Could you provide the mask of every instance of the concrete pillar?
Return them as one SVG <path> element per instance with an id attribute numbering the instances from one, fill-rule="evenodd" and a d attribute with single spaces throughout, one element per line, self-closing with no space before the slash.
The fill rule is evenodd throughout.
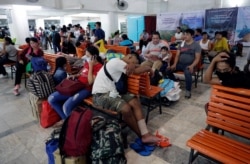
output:
<path id="1" fill-rule="evenodd" d="M 110 36 L 111 38 L 111 33 L 113 33 L 119 29 L 118 26 L 118 14 L 114 12 L 108 12 L 108 14 L 100 14 L 100 19 L 102 24 L 102 28 L 105 32 L 105 37 L 106 41 Z"/>
<path id="2" fill-rule="evenodd" d="M 29 32 L 28 21 L 26 10 L 25 11 L 22 7 L 13 5 L 12 8 L 13 9 L 7 9 L 6 12 L 7 17 L 8 21 L 9 29 L 11 34 L 11 38 L 16 38 L 16 44 L 21 44 L 25 43 L 25 38 L 30 36 Z"/>

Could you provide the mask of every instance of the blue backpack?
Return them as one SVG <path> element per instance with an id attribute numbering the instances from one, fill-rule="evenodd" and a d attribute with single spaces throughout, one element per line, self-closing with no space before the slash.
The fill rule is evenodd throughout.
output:
<path id="1" fill-rule="evenodd" d="M 31 65 L 34 72 L 43 71 L 47 71 L 48 62 L 42 57 L 32 57 L 31 60 Z"/>

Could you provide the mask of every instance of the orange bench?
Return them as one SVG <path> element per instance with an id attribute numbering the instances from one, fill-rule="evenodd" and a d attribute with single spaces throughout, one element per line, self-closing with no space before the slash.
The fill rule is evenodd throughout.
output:
<path id="1" fill-rule="evenodd" d="M 111 49 L 114 50 L 118 53 L 122 53 L 122 54 L 126 55 L 130 53 L 130 51 L 129 47 L 125 46 L 111 45 L 105 45 L 106 50 L 107 49 Z"/>
<path id="2" fill-rule="evenodd" d="M 56 58 L 62 56 L 57 54 L 44 53 L 44 57 L 47 62 L 49 63 L 50 67 L 51 67 L 50 72 L 54 72 L 56 63 Z M 70 65 L 68 61 L 67 62 L 67 67 L 66 69 L 67 73 L 72 74 L 78 73 L 78 70 L 74 70 Z"/>
<path id="3" fill-rule="evenodd" d="M 210 126 L 208 126 L 207 130 L 202 130 L 195 134 L 192 138 L 187 141 L 187 145 L 191 148 L 189 163 L 192 163 L 196 156 L 200 154 L 207 156 L 217 161 L 224 163 L 250 163 L 250 145 L 239 141 L 228 136 L 224 136 L 224 131 L 232 133 L 235 135 L 240 136 L 249 140 L 250 136 L 250 89 L 232 88 L 221 86 L 214 85 L 212 89 L 211 95 L 211 99 L 208 106 L 208 113 L 206 122 Z M 213 127 L 223 130 L 221 134 L 209 131 Z M 196 152 L 194 155 L 194 150 Z"/>
<path id="4" fill-rule="evenodd" d="M 196 88 L 197 86 L 197 85 L 199 77 L 201 78 L 201 82 L 202 82 L 203 76 L 203 66 L 204 68 L 202 61 L 202 59 L 200 59 L 200 60 L 196 67 L 195 68 L 194 72 L 193 73 L 195 85 Z M 170 50 L 170 51 L 172 55 L 171 62 L 169 63 L 173 64 L 176 56 L 177 50 Z M 173 73 L 184 75 L 183 74 L 185 73 L 182 71 L 177 71 Z"/>
<path id="5" fill-rule="evenodd" d="M 144 74 L 140 75 L 130 75 L 128 78 L 128 92 L 133 94 L 139 96 L 146 98 L 148 100 L 147 107 L 146 122 L 148 121 L 149 113 L 158 106 L 160 114 L 162 113 L 161 104 L 161 102 L 157 103 L 159 104 L 153 105 L 151 104 L 151 100 L 157 96 L 162 90 L 162 88 L 155 86 L 151 86 L 150 83 L 150 78 L 148 74 Z M 90 97 L 83 100 L 88 105 L 93 107 L 103 112 L 114 116 L 115 115 L 119 115 L 119 113 L 117 112 L 106 109 L 102 109 L 99 107 L 94 106 L 92 101 L 92 97 Z"/>

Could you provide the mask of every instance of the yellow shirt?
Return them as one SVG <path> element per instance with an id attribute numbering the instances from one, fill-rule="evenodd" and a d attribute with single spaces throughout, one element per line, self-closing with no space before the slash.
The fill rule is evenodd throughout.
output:
<path id="1" fill-rule="evenodd" d="M 213 47 L 213 51 L 217 51 L 218 52 L 222 51 L 226 51 L 230 52 L 227 40 L 226 38 L 222 37 L 222 39 L 220 40 L 216 40 Z"/>

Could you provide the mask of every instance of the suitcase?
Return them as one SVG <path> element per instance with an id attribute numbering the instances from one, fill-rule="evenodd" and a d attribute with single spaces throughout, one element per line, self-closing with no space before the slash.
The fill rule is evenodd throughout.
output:
<path id="1" fill-rule="evenodd" d="M 85 156 L 73 157 L 67 157 L 63 160 L 65 160 L 65 163 L 63 164 L 87 164 L 86 160 L 86 156 L 84 155 Z M 54 153 L 55 164 L 62 164 L 62 159 L 59 152 L 59 149 L 57 149 Z"/>
<path id="2" fill-rule="evenodd" d="M 41 99 L 37 97 L 37 96 L 30 92 L 29 93 L 29 101 L 31 106 L 32 116 L 35 118 L 40 122 L 40 116 L 42 109 L 42 102 L 47 99 Z"/>

